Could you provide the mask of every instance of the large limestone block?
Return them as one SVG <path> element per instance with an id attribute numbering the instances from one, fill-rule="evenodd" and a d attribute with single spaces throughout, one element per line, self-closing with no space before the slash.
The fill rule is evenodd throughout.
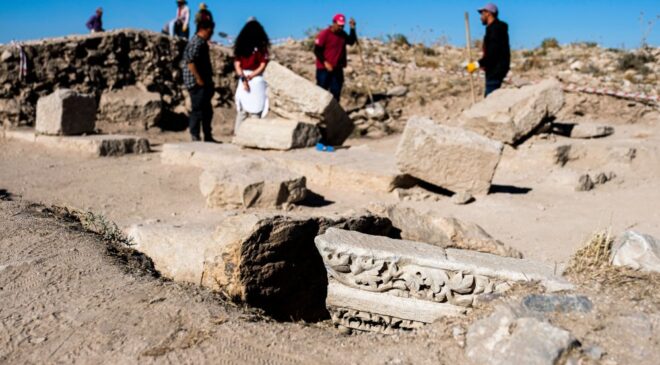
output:
<path id="1" fill-rule="evenodd" d="M 651 236 L 632 231 L 627 231 L 620 237 L 615 242 L 612 249 L 612 264 L 616 266 L 626 266 L 636 270 L 650 271 L 655 272 L 660 272 L 660 242 Z"/>
<path id="2" fill-rule="evenodd" d="M 206 198 L 207 206 L 212 207 L 272 208 L 299 202 L 305 199 L 308 192 L 306 188 L 306 177 L 278 167 L 260 163 L 241 164 L 228 165 L 226 169 L 210 169 L 203 172 L 200 177 L 200 190 Z"/>
<path id="3" fill-rule="evenodd" d="M 501 257 L 467 250 L 445 249 L 424 243 L 392 239 L 332 228 L 314 240 L 327 269 L 329 281 L 351 288 L 380 295 L 380 302 L 389 302 L 391 297 L 408 298 L 444 304 L 445 308 L 457 310 L 472 307 L 480 295 L 505 292 L 514 282 L 531 281 L 538 281 L 550 290 L 563 290 L 572 288 L 571 284 L 564 279 L 555 275 L 553 268 L 534 261 Z M 385 312 L 382 307 L 375 308 L 367 305 L 360 308 L 355 306 L 350 309 L 365 313 L 372 313 L 400 318 L 396 312 Z M 421 313 L 416 317 L 406 319 L 417 322 L 428 323 Z M 414 302 L 401 301 L 400 305 L 414 307 Z M 352 319 L 343 317 L 339 325 Z M 329 304 L 329 311 L 334 311 L 333 306 Z M 402 309 L 396 309 L 400 314 Z M 359 318 L 353 320 L 360 322 Z"/>
<path id="4" fill-rule="evenodd" d="M 88 133 L 93 133 L 95 129 L 96 113 L 96 102 L 93 96 L 80 94 L 72 90 L 66 89 L 60 89 L 47 96 L 39 98 L 37 105 L 36 131 L 41 134 L 54 135 L 74 135 Z"/>
<path id="5" fill-rule="evenodd" d="M 408 121 L 396 153 L 398 167 L 403 172 L 430 183 L 455 192 L 465 192 L 475 195 L 487 195 L 490 188 L 491 182 L 502 153 L 503 145 L 498 142 L 469 131 L 458 128 L 439 125 L 429 119 L 414 117 Z"/>
<path id="6" fill-rule="evenodd" d="M 232 143 L 246 147 L 262 149 L 287 150 L 314 146 L 319 140 L 321 136 L 317 125 L 315 124 L 296 121 L 279 118 L 275 119 L 265 119 L 251 118 L 241 123 Z"/>
<path id="7" fill-rule="evenodd" d="M 555 327 L 546 321 L 522 314 L 512 308 L 501 306 L 496 308 L 493 314 L 474 323 L 469 327 L 466 337 L 466 354 L 473 364 L 496 365 L 522 364 L 537 365 L 552 365 L 557 364 L 560 357 L 574 346 L 579 345 L 575 337 L 568 331 Z"/>
<path id="8" fill-rule="evenodd" d="M 123 123 L 138 126 L 145 129 L 158 124 L 162 114 L 162 104 L 161 97 L 159 93 L 145 91 L 135 86 L 130 86 L 120 90 L 108 91 L 102 94 L 99 106 L 99 119 L 114 123 Z"/>
<path id="9" fill-rule="evenodd" d="M 376 235 L 390 235 L 392 227 L 389 220 L 362 212 L 343 215 L 321 216 L 293 215 L 278 215 L 258 213 L 234 216 L 224 220 L 217 226 L 214 237 L 216 246 L 205 254 L 204 270 L 202 285 L 213 290 L 219 290 L 234 299 L 265 310 L 274 317 L 288 319 L 318 319 L 327 316 L 325 305 L 328 282 L 323 262 L 314 244 L 314 238 L 331 227 L 358 231 Z"/>
<path id="10" fill-rule="evenodd" d="M 374 208 L 390 219 L 395 227 L 401 230 L 401 235 L 404 239 L 428 243 L 445 248 L 456 248 L 481 252 L 507 257 L 522 258 L 522 254 L 516 250 L 495 239 L 477 224 L 463 221 L 453 217 L 447 217 L 436 210 L 404 204 L 397 204 L 388 206 Z"/>
<path id="11" fill-rule="evenodd" d="M 150 142 L 146 139 L 133 136 L 119 135 L 99 135 L 77 136 L 52 136 L 36 134 L 31 130 L 20 130 L 7 130 L 4 134 L 4 138 L 39 144 L 49 148 L 69 151 L 91 155 L 99 157 L 115 157 L 130 154 L 141 154 L 150 152 Z"/>
<path id="12" fill-rule="evenodd" d="M 547 118 L 556 114 L 564 104 L 564 94 L 560 82 L 554 79 L 547 79 L 537 84 L 527 86 L 517 89 L 499 89 L 480 102 L 462 113 L 459 119 L 459 125 L 501 142 L 509 144 L 514 144 L 522 140 L 537 128 Z"/>
<path id="13" fill-rule="evenodd" d="M 327 143 L 334 145 L 341 145 L 350 136 L 355 126 L 346 113 L 330 93 L 287 68 L 276 62 L 270 62 L 265 72 L 264 76 L 268 84 L 271 103 L 271 111 L 284 118 L 318 124 L 322 134 Z"/>

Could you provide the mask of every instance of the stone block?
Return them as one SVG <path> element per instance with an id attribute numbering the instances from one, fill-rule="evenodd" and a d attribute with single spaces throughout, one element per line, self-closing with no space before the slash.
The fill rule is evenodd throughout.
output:
<path id="1" fill-rule="evenodd" d="M 494 174 L 502 153 L 503 145 L 473 132 L 458 128 L 439 125 L 429 119 L 414 117 L 408 121 L 396 153 L 397 165 L 401 171 L 419 179 L 440 187 L 456 192 L 465 192 L 475 195 L 484 195 L 488 194 Z"/>
<path id="2" fill-rule="evenodd" d="M 130 86 L 119 90 L 106 91 L 102 94 L 99 105 L 99 119 L 111 123 L 116 123 L 134 125 L 141 129 L 146 129 L 158 124 L 162 115 L 163 108 L 161 98 L 159 93 L 145 91 L 135 86 Z"/>
<path id="3" fill-rule="evenodd" d="M 279 118 L 275 119 L 265 119 L 251 118 L 242 122 L 232 142 L 233 143 L 241 146 L 262 149 L 287 150 L 298 148 L 312 147 L 318 142 L 321 136 L 317 125 L 315 124 L 296 121 Z"/>
<path id="4" fill-rule="evenodd" d="M 150 142 L 146 139 L 133 136 L 117 135 L 99 135 L 77 136 L 52 136 L 36 134 L 30 130 L 7 130 L 4 135 L 6 139 L 17 140 L 33 143 L 49 148 L 75 152 L 101 157 L 111 157 L 122 156 L 128 154 L 141 154 L 150 152 Z"/>
<path id="5" fill-rule="evenodd" d="M 384 216 L 390 219 L 395 227 L 401 230 L 401 235 L 404 239 L 427 243 L 445 248 L 455 248 L 483 252 L 505 257 L 522 258 L 522 253 L 493 238 L 481 227 L 474 223 L 462 221 L 453 217 L 448 217 L 435 210 L 403 204 L 395 204 L 378 209 Z"/>
<path id="6" fill-rule="evenodd" d="M 660 272 L 660 242 L 651 236 L 632 231 L 627 231 L 617 239 L 612 248 L 612 264 L 616 266 L 625 266 L 637 270 L 656 272 Z"/>
<path id="7" fill-rule="evenodd" d="M 330 93 L 287 68 L 276 62 L 270 62 L 264 75 L 269 87 L 270 110 L 278 116 L 288 119 L 317 124 L 326 142 L 333 145 L 341 145 L 351 134 L 354 128 L 354 124 L 339 104 Z"/>
<path id="8" fill-rule="evenodd" d="M 610 126 L 596 123 L 580 123 L 575 125 L 571 128 L 570 137 L 572 138 L 583 139 L 600 138 L 609 136 L 614 134 L 614 128 Z"/>
<path id="9" fill-rule="evenodd" d="M 527 86 L 517 89 L 499 89 L 480 102 L 463 112 L 458 119 L 460 126 L 474 131 L 492 139 L 509 144 L 515 144 L 521 141 L 540 126 L 545 119 L 556 114 L 564 104 L 564 94 L 560 82 L 554 79 L 548 79 L 536 84 Z"/>
<path id="10" fill-rule="evenodd" d="M 459 313 L 462 308 L 470 308 L 482 294 L 503 293 L 515 282 L 538 280 L 550 290 L 568 289 L 573 286 L 562 278 L 554 275 L 553 268 L 533 261 L 507 258 L 471 251 L 441 248 L 424 243 L 392 239 L 332 228 L 314 240 L 324 262 L 330 282 L 380 296 L 380 302 L 390 302 L 391 298 L 409 298 L 443 304 L 448 311 Z M 401 307 L 395 312 L 385 312 L 383 307 L 355 306 L 350 309 L 365 313 L 372 313 L 399 318 L 401 311 L 414 314 L 415 301 L 397 301 Z M 428 318 L 418 312 L 417 316 L 406 320 L 427 324 Z M 337 325 L 352 321 L 342 316 L 342 322 Z M 377 330 L 388 330 L 386 325 Z M 329 311 L 334 311 L 333 306 L 329 304 Z M 370 300 L 363 303 L 374 302 Z"/>
<path id="11" fill-rule="evenodd" d="M 279 215 L 259 213 L 234 216 L 224 220 L 217 227 L 214 237 L 216 248 L 206 252 L 202 285 L 211 289 L 221 291 L 233 299 L 263 309 L 275 318 L 316 320 L 327 316 L 325 301 L 328 288 L 327 276 L 319 253 L 314 245 L 314 238 L 332 227 L 378 235 L 390 235 L 392 227 L 389 220 L 371 215 L 365 211 L 343 215 L 321 216 L 295 215 Z"/>
<path id="12" fill-rule="evenodd" d="M 260 163 L 254 163 L 244 164 L 240 163 L 227 166 L 225 169 L 213 169 L 205 170 L 200 177 L 200 189 L 205 198 L 209 207 L 275 208 L 283 205 L 296 203 L 305 199 L 308 192 L 306 188 L 306 177 L 278 167 Z"/>
<path id="13" fill-rule="evenodd" d="M 66 89 L 60 89 L 47 96 L 39 98 L 37 105 L 36 131 L 41 134 L 52 135 L 76 135 L 88 133 L 93 133 L 95 129 L 96 113 L 96 102 L 93 96 L 80 94 L 72 90 Z"/>
<path id="14" fill-rule="evenodd" d="M 469 328 L 466 337 L 466 355 L 476 364 L 501 365 L 518 364 L 541 365 L 555 365 L 563 354 L 579 344 L 574 336 L 568 331 L 555 327 L 546 321 L 520 314 L 508 307 L 501 306 L 496 308 L 493 314 L 472 324 Z"/>

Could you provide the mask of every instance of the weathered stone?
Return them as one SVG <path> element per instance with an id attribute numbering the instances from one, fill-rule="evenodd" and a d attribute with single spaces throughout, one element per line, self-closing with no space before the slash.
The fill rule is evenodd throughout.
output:
<path id="1" fill-rule="evenodd" d="M 0 56 L 0 62 L 5 62 L 12 59 L 13 55 L 9 50 L 4 50 Z"/>
<path id="2" fill-rule="evenodd" d="M 270 62 L 265 72 L 264 76 L 268 84 L 271 103 L 270 110 L 283 118 L 318 124 L 324 139 L 328 144 L 341 145 L 350 135 L 354 128 L 353 122 L 330 93 L 317 86 L 313 83 L 276 62 Z"/>
<path id="3" fill-rule="evenodd" d="M 63 136 L 49 136 L 36 134 L 30 130 L 9 130 L 4 133 L 4 138 L 39 144 L 49 148 L 71 151 L 102 157 L 114 157 L 129 154 L 141 154 L 150 152 L 150 144 L 147 139 L 134 136 L 116 135 Z"/>
<path id="4" fill-rule="evenodd" d="M 585 139 L 596 138 L 600 138 L 612 135 L 614 132 L 614 128 L 610 126 L 600 124 L 592 123 L 580 123 L 573 126 L 571 130 L 570 137 L 573 138 Z"/>
<path id="5" fill-rule="evenodd" d="M 408 92 L 408 88 L 404 86 L 400 85 L 388 89 L 386 94 L 389 96 L 400 97 L 405 96 Z"/>
<path id="6" fill-rule="evenodd" d="M 485 99 L 462 113 L 459 119 L 459 125 L 501 142 L 509 144 L 515 144 L 519 142 L 535 130 L 547 118 L 556 114 L 564 104 L 564 97 L 561 84 L 557 80 L 549 79 L 537 84 L 523 87 L 519 89 L 500 89 L 491 94 Z"/>
<path id="7" fill-rule="evenodd" d="M 468 204 L 473 201 L 474 201 L 474 197 L 470 194 L 465 192 L 456 192 L 451 198 L 452 203 L 456 204 L 457 205 L 464 205 Z"/>
<path id="8" fill-rule="evenodd" d="M 232 142 L 232 143 L 246 147 L 262 149 L 288 150 L 298 148 L 312 147 L 318 142 L 321 136 L 317 125 L 313 124 L 278 118 L 279 119 L 262 119 L 252 118 L 242 122 Z"/>
<path id="9" fill-rule="evenodd" d="M 18 125 L 18 120 L 20 113 L 20 106 L 15 99 L 0 99 L 0 124 L 14 125 Z"/>
<path id="10" fill-rule="evenodd" d="M 590 312 L 593 308 L 593 304 L 589 298 L 585 296 L 575 295 L 564 295 L 532 294 L 525 297 L 522 302 L 524 308 L 532 311 L 541 312 L 559 312 L 563 313 L 576 312 L 581 312 L 585 313 Z"/>
<path id="11" fill-rule="evenodd" d="M 651 236 L 632 231 L 627 231 L 617 239 L 612 248 L 612 264 L 616 266 L 625 266 L 637 270 L 656 272 L 660 272 L 660 242 Z"/>
<path id="12" fill-rule="evenodd" d="M 473 132 L 458 128 L 439 125 L 428 119 L 413 117 L 408 121 L 396 153 L 398 167 L 403 172 L 430 183 L 455 192 L 461 191 L 476 195 L 487 195 L 490 188 L 491 182 L 502 153 L 503 145 Z"/>
<path id="13" fill-rule="evenodd" d="M 93 133 L 95 129 L 96 113 L 96 102 L 93 96 L 80 94 L 74 91 L 66 89 L 60 89 L 46 97 L 42 97 L 38 100 L 37 107 L 37 113 L 36 132 L 49 135 L 74 135 L 88 133 Z"/>
<path id="14" fill-rule="evenodd" d="M 415 311 L 415 300 L 444 304 L 443 310 L 456 314 L 463 308 L 472 307 L 479 296 L 506 291 L 513 282 L 537 280 L 551 290 L 572 288 L 571 284 L 553 274 L 553 268 L 532 261 L 507 258 L 465 250 L 445 249 L 424 243 L 390 239 L 332 228 L 314 240 L 324 262 L 330 283 L 338 284 L 364 292 L 366 297 L 361 302 L 358 297 L 347 300 L 354 304 L 348 308 L 335 304 L 340 300 L 333 296 L 333 305 L 328 305 L 330 312 L 348 309 L 364 313 L 370 313 L 427 324 L 426 314 Z M 370 305 L 378 301 L 371 298 L 374 294 L 381 296 L 380 303 L 390 302 L 392 312 L 386 312 L 386 307 Z M 340 325 L 352 319 L 334 315 L 333 318 L 341 318 Z M 397 300 L 395 305 L 391 298 L 413 298 L 413 301 Z M 410 313 L 409 318 L 400 318 L 403 312 Z M 377 330 L 385 330 L 388 326 L 383 326 Z M 367 328 L 376 326 L 371 322 Z"/>
<path id="15" fill-rule="evenodd" d="M 498 306 L 493 314 L 472 324 L 469 328 L 466 338 L 467 344 L 466 352 L 468 357 L 474 364 L 495 365 L 523 364 L 536 365 L 554 365 L 561 355 L 579 344 L 574 336 L 569 332 L 553 326 L 549 323 L 532 317 L 524 317 L 508 307 Z"/>
<path id="16" fill-rule="evenodd" d="M 314 244 L 314 237 L 325 232 L 330 227 L 352 230 L 378 235 L 390 235 L 392 227 L 389 220 L 364 213 L 356 213 L 347 215 L 314 217 L 298 215 L 285 216 L 261 214 L 240 215 L 223 220 L 216 230 L 214 237 L 217 246 L 205 254 L 204 269 L 202 285 L 214 290 L 221 290 L 231 298 L 265 310 L 276 318 L 295 319 L 319 319 L 327 316 L 325 305 L 328 282 L 323 262 Z"/>
<path id="17" fill-rule="evenodd" d="M 161 94 L 145 91 L 135 85 L 118 90 L 108 91 L 102 94 L 99 107 L 99 120 L 103 120 L 112 123 L 119 123 L 123 124 L 134 125 L 141 129 L 145 129 L 157 125 L 161 119 L 163 106 L 160 95 Z"/>
<path id="18" fill-rule="evenodd" d="M 241 163 L 228 166 L 224 169 L 210 169 L 203 172 L 200 177 L 200 190 L 206 198 L 207 206 L 212 207 L 274 208 L 287 204 L 296 203 L 305 199 L 307 195 L 306 180 L 304 176 L 276 167 L 255 162 L 248 164 Z"/>
<path id="19" fill-rule="evenodd" d="M 397 204 L 386 207 L 374 207 L 374 212 L 379 213 L 390 219 L 395 227 L 401 230 L 401 235 L 404 239 L 423 242 L 445 248 L 456 248 L 481 252 L 507 257 L 522 258 L 522 253 L 506 245 L 490 236 L 484 229 L 476 224 L 459 220 L 455 218 L 442 215 L 439 211 L 403 204 Z"/>
<path id="20" fill-rule="evenodd" d="M 585 174 L 581 176 L 580 175 L 578 183 L 576 187 L 576 191 L 589 191 L 593 189 L 594 189 L 595 185 L 589 174 Z"/>

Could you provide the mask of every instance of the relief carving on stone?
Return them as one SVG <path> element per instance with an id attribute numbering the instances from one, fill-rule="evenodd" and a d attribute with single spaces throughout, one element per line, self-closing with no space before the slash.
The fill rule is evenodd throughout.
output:
<path id="1" fill-rule="evenodd" d="M 347 252 L 336 252 L 329 248 L 324 248 L 323 253 L 329 277 L 343 284 L 353 288 L 403 297 L 409 297 L 441 303 L 447 303 L 464 307 L 471 307 L 477 295 L 506 291 L 510 286 L 507 282 L 480 275 L 474 275 L 464 271 L 453 271 L 427 267 L 403 262 L 399 259 L 375 259 L 371 257 L 360 257 Z"/>
<path id="2" fill-rule="evenodd" d="M 328 307 L 334 324 L 355 330 L 377 332 L 391 334 L 401 330 L 408 331 L 417 329 L 423 327 L 425 323 L 409 320 L 401 319 L 390 316 L 377 314 L 345 308 L 337 307 Z"/>

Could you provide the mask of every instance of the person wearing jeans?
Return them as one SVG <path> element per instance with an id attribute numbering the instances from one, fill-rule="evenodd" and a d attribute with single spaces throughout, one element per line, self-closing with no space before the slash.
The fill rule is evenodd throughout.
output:
<path id="1" fill-rule="evenodd" d="M 197 32 L 187 45 L 184 52 L 183 59 L 184 64 L 183 71 L 183 81 L 190 94 L 192 109 L 190 116 L 189 125 L 192 141 L 200 141 L 200 126 L 203 131 L 205 142 L 215 142 L 212 135 L 212 127 L 213 111 L 211 101 L 214 94 L 213 72 L 208 42 L 213 34 L 215 25 L 211 19 L 203 19 L 197 26 Z"/>
<path id="2" fill-rule="evenodd" d="M 346 23 L 346 17 L 342 14 L 337 14 L 333 19 L 333 24 L 320 32 L 315 41 L 314 53 L 316 57 L 316 69 L 317 85 L 329 91 L 334 97 L 339 102 L 344 80 L 343 68 L 347 66 L 347 45 L 354 45 L 357 41 L 356 28 L 356 23 L 354 19 L 350 19 L 350 35 L 343 30 Z"/>

